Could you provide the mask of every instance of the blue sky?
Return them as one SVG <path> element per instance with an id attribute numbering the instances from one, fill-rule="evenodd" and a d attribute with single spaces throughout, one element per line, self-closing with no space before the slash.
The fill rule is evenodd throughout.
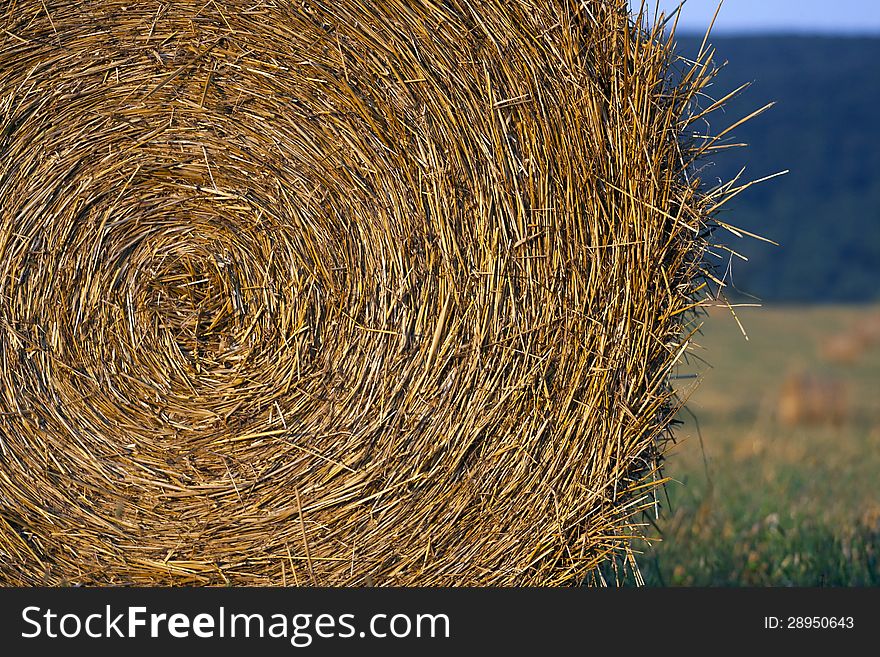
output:
<path id="1" fill-rule="evenodd" d="M 880 0 L 724 0 L 713 31 L 717 33 L 768 32 L 853 34 L 871 34 L 880 35 Z M 686 0 L 679 23 L 679 31 L 704 33 L 718 5 L 718 0 Z M 679 4 L 679 0 L 660 0 L 660 11 L 670 12 Z M 653 10 L 657 0 L 646 0 L 646 4 Z M 640 0 L 630 0 L 631 5 L 638 6 Z"/>

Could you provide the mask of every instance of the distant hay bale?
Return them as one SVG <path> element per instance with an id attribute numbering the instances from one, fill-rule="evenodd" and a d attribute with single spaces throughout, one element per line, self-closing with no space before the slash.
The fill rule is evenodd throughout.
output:
<path id="1" fill-rule="evenodd" d="M 789 375 L 780 388 L 777 411 L 779 421 L 783 424 L 789 426 L 826 424 L 841 425 L 848 417 L 848 402 L 845 386 L 839 379 L 813 372 L 797 372 Z"/>
<path id="2" fill-rule="evenodd" d="M 21 0 L 0 5 L 0 581 L 7 584 L 559 585 L 582 582 L 606 559 L 629 554 L 629 537 L 641 533 L 640 512 L 653 507 L 662 453 L 677 406 L 668 375 L 687 347 L 691 317 L 710 273 L 703 259 L 717 206 L 734 189 L 705 190 L 693 166 L 717 142 L 692 135 L 712 68 L 707 50 L 693 62 L 678 59 L 660 26 L 645 31 L 621 0 L 362 3 L 166 2 Z"/>
<path id="3" fill-rule="evenodd" d="M 862 356 L 866 346 L 866 342 L 860 334 L 856 332 L 846 332 L 834 334 L 828 337 L 823 340 L 821 346 L 821 354 L 824 359 L 835 363 L 849 365 L 855 364 Z"/>
<path id="4" fill-rule="evenodd" d="M 856 334 L 864 347 L 869 348 L 880 346 L 880 312 L 875 311 L 864 317 L 854 329 Z"/>

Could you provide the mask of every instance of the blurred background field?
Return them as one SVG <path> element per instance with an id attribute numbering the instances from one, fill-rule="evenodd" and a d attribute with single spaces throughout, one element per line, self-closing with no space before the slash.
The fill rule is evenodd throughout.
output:
<path id="1" fill-rule="evenodd" d="M 880 585 L 880 398 L 877 375 L 880 371 L 880 306 L 813 305 L 736 309 L 750 339 L 746 341 L 728 310 L 720 308 L 704 318 L 704 331 L 693 354 L 706 360 L 711 368 L 693 359 L 682 371 L 702 372 L 688 405 L 700 426 L 686 412 L 665 472 L 671 478 L 658 527 L 663 540 L 650 546 L 641 545 L 640 572 L 648 585 L 700 585 L 815 586 Z M 686 395 L 694 381 L 683 378 L 680 387 Z"/>
<path id="2" fill-rule="evenodd" d="M 638 546 L 640 571 L 647 585 L 779 586 L 880 586 L 880 152 L 880 2 L 853 0 L 844 11 L 830 11 L 824 0 L 724 0 L 709 40 L 721 72 L 707 91 L 707 102 L 749 84 L 694 132 L 713 135 L 772 101 L 775 106 L 732 131 L 723 145 L 745 144 L 746 148 L 724 148 L 696 174 L 710 186 L 742 173 L 741 183 L 789 169 L 788 174 L 749 188 L 722 210 L 722 220 L 779 244 L 716 234 L 723 245 L 748 258 L 748 263 L 719 247 L 715 251 L 732 303 L 760 303 L 763 307 L 735 309 L 751 340 L 746 341 L 728 309 L 715 309 L 704 319 L 704 332 L 680 374 L 701 374 L 666 464 L 665 474 L 671 477 L 653 533 L 664 540 Z M 686 57 L 698 52 L 719 0 L 688 0 L 682 9 L 677 36 L 679 52 Z M 679 7 L 679 0 L 660 0 L 659 9 L 668 13 Z M 683 394 L 698 381 L 687 378 L 676 381 Z"/>

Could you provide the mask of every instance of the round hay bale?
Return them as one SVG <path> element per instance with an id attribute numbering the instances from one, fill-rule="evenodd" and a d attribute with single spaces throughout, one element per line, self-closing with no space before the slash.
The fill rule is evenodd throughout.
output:
<path id="1" fill-rule="evenodd" d="M 556 585 L 583 582 L 606 558 L 626 554 L 641 511 L 653 505 L 660 460 L 676 406 L 668 375 L 687 345 L 686 321 L 704 275 L 705 236 L 717 201 L 693 175 L 693 162 L 710 144 L 683 139 L 711 66 L 678 61 L 660 27 L 646 33 L 621 1 L 500 2 L 266 3 L 247 1 L 137 3 L 119 0 L 19 0 L 0 7 L 0 558 L 0 581 L 7 584 L 462 585 Z"/>

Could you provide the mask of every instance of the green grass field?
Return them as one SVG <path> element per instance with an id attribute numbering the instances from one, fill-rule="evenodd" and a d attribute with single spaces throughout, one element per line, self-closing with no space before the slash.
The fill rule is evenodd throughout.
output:
<path id="1" fill-rule="evenodd" d="M 638 545 L 640 571 L 647 585 L 724 586 L 880 586 L 880 376 L 880 307 L 813 307 L 738 308 L 737 314 L 750 338 L 747 342 L 728 310 L 719 310 L 704 318 L 704 333 L 692 355 L 705 360 L 708 366 L 693 358 L 680 372 L 702 374 L 687 403 L 700 426 L 686 413 L 666 465 L 666 475 L 672 478 L 658 523 L 661 541 Z M 686 394 L 696 381 L 682 379 L 680 389 Z"/>

